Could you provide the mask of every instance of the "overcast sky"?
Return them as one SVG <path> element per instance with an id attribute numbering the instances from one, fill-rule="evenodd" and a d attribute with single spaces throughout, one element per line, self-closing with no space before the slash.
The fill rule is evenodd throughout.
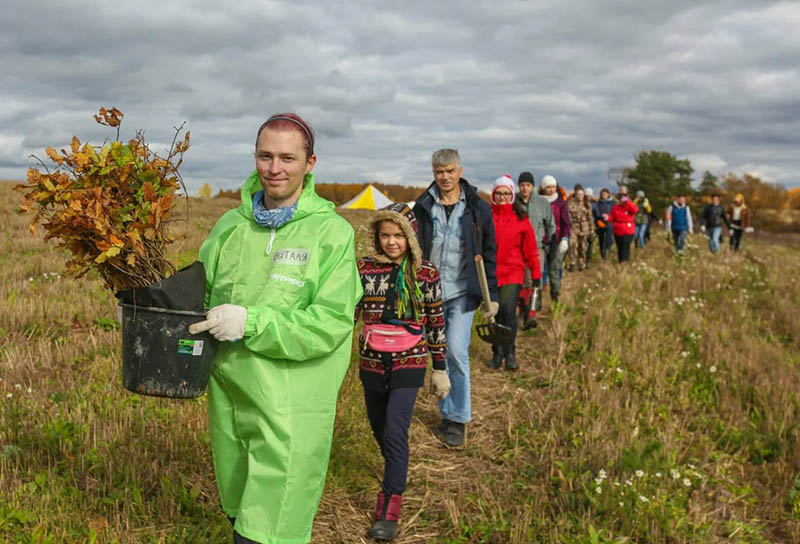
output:
<path id="1" fill-rule="evenodd" d="M 537 181 L 551 173 L 568 187 L 577 182 L 597 188 L 608 184 L 608 168 L 630 165 L 639 149 L 660 149 L 691 160 L 697 182 L 706 168 L 715 174 L 752 172 L 791 188 L 800 184 L 800 2 L 611 0 L 451 2 L 281 1 L 191 1 L 133 2 L 37 0 L 3 0 L 0 35 L 0 179 L 24 179 L 31 152 L 43 156 L 45 146 L 66 146 L 73 134 L 98 144 L 114 133 L 91 120 L 99 106 L 115 106 L 126 113 L 121 132 L 126 138 L 142 127 L 157 152 L 166 148 L 174 126 L 186 121 L 192 140 L 182 171 L 192 193 L 206 181 L 216 189 L 238 187 L 252 169 L 255 132 L 266 117 L 279 111 L 297 111 L 318 131 L 316 177 L 318 182 L 380 181 L 420 186 L 431 180 L 430 154 L 439 147 L 459 148 L 466 178 L 485 188 L 500 174 L 532 170 Z"/>

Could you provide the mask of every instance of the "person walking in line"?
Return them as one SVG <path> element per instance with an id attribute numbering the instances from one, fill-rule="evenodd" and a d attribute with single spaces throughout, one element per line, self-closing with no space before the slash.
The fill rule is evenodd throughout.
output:
<path id="1" fill-rule="evenodd" d="M 539 192 L 550 204 L 555 225 L 555 235 L 547 240 L 548 244 L 546 266 L 547 274 L 543 276 L 543 283 L 549 280 L 551 302 L 557 302 L 560 294 L 563 258 L 569 248 L 569 239 L 571 232 L 571 221 L 566 201 L 561 196 L 556 178 L 550 175 L 545 175 L 542 179 Z"/>
<path id="2" fill-rule="evenodd" d="M 556 231 L 551 207 L 548 201 L 534 191 L 534 176 L 528 171 L 520 173 L 518 180 L 518 189 L 519 193 L 515 201 L 523 205 L 527 211 L 530 222 L 536 237 L 537 247 L 540 263 L 539 277 L 544 277 L 546 248 L 546 241 L 555 237 Z M 541 296 L 535 297 L 536 305 L 531 304 L 534 292 L 539 295 L 541 291 L 540 281 L 534 288 L 533 276 L 530 269 L 526 265 L 523 287 L 520 293 L 520 313 L 523 331 L 537 326 L 536 316 L 540 308 Z"/>
<path id="3" fill-rule="evenodd" d="M 441 400 L 447 397 L 451 385 L 446 372 L 446 340 L 439 274 L 435 266 L 423 258 L 417 237 L 417 223 L 413 211 L 404 203 L 394 203 L 376 212 L 370 223 L 366 242 L 368 254 L 356 262 L 365 294 L 356 307 L 356 321 L 361 318 L 364 324 L 359 339 L 359 374 L 363 386 L 366 410 L 372 431 L 384 459 L 384 472 L 374 517 L 374 525 L 368 534 L 372 538 L 389 542 L 395 538 L 407 477 L 409 458 L 408 432 L 418 390 L 424 383 L 429 354 L 432 361 L 431 391 Z"/>
<path id="4" fill-rule="evenodd" d="M 189 326 L 191 335 L 207 330 L 220 342 L 208 388 L 209 429 L 214 469 L 223 510 L 233 524 L 235 544 L 308 543 L 325 480 L 329 460 L 338 392 L 350 363 L 354 310 L 362 295 L 354 249 L 354 232 L 349 223 L 335 212 L 334 204 L 316 195 L 312 170 L 316 161 L 313 129 L 293 112 L 273 115 L 258 129 L 255 145 L 255 169 L 242 186 L 242 205 L 222 215 L 199 250 L 199 260 L 204 263 L 206 275 L 205 305 L 210 308 L 206 320 Z"/>
<path id="5" fill-rule="evenodd" d="M 600 248 L 601 258 L 606 261 L 609 251 L 613 244 L 613 227 L 611 224 L 611 211 L 617 202 L 612 198 L 610 189 L 604 188 L 600 192 L 600 196 L 597 202 L 596 230 Z"/>
<path id="6" fill-rule="evenodd" d="M 588 243 L 589 237 L 594 233 L 594 224 L 591 205 L 581 184 L 575 184 L 573 195 L 568 199 L 568 208 L 572 225 L 568 253 L 568 270 L 574 270 L 583 271 L 586 266 Z"/>
<path id="7" fill-rule="evenodd" d="M 515 201 L 515 189 L 513 179 L 507 174 L 495 180 L 492 193 L 492 212 L 497 244 L 497 275 L 500 308 L 497 317 L 498 323 L 509 327 L 512 331 L 512 340 L 506 344 L 492 344 L 493 356 L 489 366 L 498 370 L 504 361 L 506 370 L 516 370 L 518 366 L 515 355 L 515 342 L 518 321 L 516 313 L 519 294 L 522 287 L 526 265 L 531 272 L 533 286 L 537 288 L 541 278 L 541 271 L 535 234 L 529 219 L 528 212 L 519 200 Z"/>
<path id="8" fill-rule="evenodd" d="M 720 238 L 722 231 L 722 225 L 723 223 L 731 230 L 731 224 L 728 219 L 724 208 L 720 203 L 720 196 L 717 194 L 713 194 L 711 203 L 707 204 L 703 210 L 701 229 L 706 233 L 709 239 L 709 248 L 712 253 L 717 253 L 720 249 Z"/>
<path id="9" fill-rule="evenodd" d="M 469 349 L 474 311 L 479 307 L 482 298 L 475 257 L 480 254 L 484 262 L 491 298 L 485 317 L 494 317 L 497 313 L 496 241 L 490 206 L 479 197 L 477 189 L 461 177 L 463 169 L 458 151 L 454 149 L 439 149 L 432 156 L 433 182 L 416 201 L 414 210 L 419 226 L 419 240 L 423 257 L 433 263 L 440 272 L 447 343 L 446 370 L 452 386 L 450 394 L 438 403 L 443 420 L 436 431 L 448 447 L 459 447 L 465 445 L 466 425 L 471 419 L 470 372 Z"/>
<path id="10" fill-rule="evenodd" d="M 638 211 L 635 217 L 635 231 L 634 235 L 635 243 L 637 248 L 643 248 L 645 245 L 647 240 L 646 236 L 652 210 L 651 206 L 643 191 L 639 190 L 636 194 L 636 200 L 638 204 Z"/>
<path id="11" fill-rule="evenodd" d="M 619 199 L 619 203 L 614 206 L 611 211 L 610 218 L 613 226 L 614 236 L 618 253 L 618 260 L 620 263 L 629 261 L 630 257 L 630 248 L 634 237 L 635 229 L 635 216 L 639 210 L 638 206 L 633 202 L 631 202 L 627 194 L 620 194 Z"/>
<path id="12" fill-rule="evenodd" d="M 753 229 L 750 223 L 750 216 L 749 207 L 746 205 L 743 194 L 739 193 L 735 197 L 733 205 L 729 206 L 727 213 L 729 221 L 729 227 L 730 247 L 735 252 L 739 250 L 743 232 L 752 233 Z"/>
<path id="13" fill-rule="evenodd" d="M 680 195 L 667 210 L 666 221 L 666 227 L 667 231 L 671 231 L 674 244 L 679 255 L 683 255 L 687 233 L 693 234 L 693 224 L 692 215 L 689 206 L 687 205 L 685 196 Z"/>
<path id="14" fill-rule="evenodd" d="M 586 256 L 586 268 L 590 268 L 593 254 L 594 243 L 597 238 L 597 215 L 598 211 L 597 206 L 597 200 L 594 196 L 593 188 L 587 187 L 585 190 L 585 194 L 591 208 L 592 216 L 592 222 L 593 226 L 592 233 L 588 238 Z"/>

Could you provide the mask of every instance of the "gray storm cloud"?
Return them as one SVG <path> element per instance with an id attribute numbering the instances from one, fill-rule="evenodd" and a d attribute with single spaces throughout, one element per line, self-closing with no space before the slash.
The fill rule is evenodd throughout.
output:
<path id="1" fill-rule="evenodd" d="M 520 2 L 516 0 L 470 3 L 438 2 L 392 9 L 361 2 L 165 2 L 151 9 L 89 1 L 78 6 L 57 2 L 15 3 L 0 23 L 0 178 L 23 179 L 32 153 L 41 155 L 46 145 L 65 146 L 73 134 L 97 143 L 114 134 L 90 120 L 100 104 L 124 110 L 123 135 L 143 127 L 151 141 L 167 145 L 174 125 L 186 121 L 194 142 L 182 169 L 191 190 L 208 181 L 216 188 L 234 188 L 251 172 L 254 132 L 266 116 L 277 111 L 297 111 L 311 122 L 318 134 L 317 180 L 346 182 L 374 180 L 417 185 L 430 181 L 430 153 L 438 147 L 460 148 L 467 178 L 485 186 L 501 174 L 532 170 L 537 179 L 550 172 L 567 186 L 577 182 L 596 187 L 607 185 L 608 168 L 632 164 L 634 154 L 641 149 L 662 149 L 692 160 L 699 178 L 705 168 L 716 174 L 750 171 L 791 187 L 798 185 L 800 125 L 800 4 L 793 2 L 724 1 L 663 3 L 626 1 Z"/>

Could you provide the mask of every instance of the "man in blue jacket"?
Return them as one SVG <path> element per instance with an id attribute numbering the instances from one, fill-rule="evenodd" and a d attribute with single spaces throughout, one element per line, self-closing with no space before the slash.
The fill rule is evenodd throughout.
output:
<path id="1" fill-rule="evenodd" d="M 439 270 L 441 281 L 447 344 L 447 371 L 451 384 L 450 394 L 438 404 L 443 418 L 438 430 L 445 444 L 451 447 L 459 447 L 465 444 L 465 424 L 471 420 L 469 348 L 473 316 L 481 301 L 481 293 L 474 256 L 481 254 L 483 258 L 492 300 L 487 318 L 497 313 L 496 244 L 491 208 L 478 196 L 477 189 L 461 177 L 463 170 L 458 151 L 454 149 L 441 149 L 433 153 L 432 162 L 434 181 L 416 201 L 414 209 L 419 228 L 419 240 L 424 258 L 432 262 Z"/>
<path id="2" fill-rule="evenodd" d="M 680 195 L 667 210 L 666 223 L 667 230 L 671 232 L 675 246 L 679 255 L 683 255 L 687 233 L 693 234 L 693 224 L 691 211 L 686 202 L 685 196 Z"/>

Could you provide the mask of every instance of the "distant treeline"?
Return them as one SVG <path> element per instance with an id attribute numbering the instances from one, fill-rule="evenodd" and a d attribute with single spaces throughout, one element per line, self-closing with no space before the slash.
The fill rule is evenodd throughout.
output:
<path id="1" fill-rule="evenodd" d="M 402 201 L 407 202 L 415 200 L 422 192 L 426 188 L 385 184 L 378 182 L 371 182 L 369 183 L 319 183 L 315 185 L 316 193 L 326 199 L 331 201 L 337 206 L 347 202 L 356 196 L 370 184 L 374 186 L 394 202 Z M 240 189 L 233 190 L 220 190 L 214 198 L 229 198 L 240 199 Z"/>

